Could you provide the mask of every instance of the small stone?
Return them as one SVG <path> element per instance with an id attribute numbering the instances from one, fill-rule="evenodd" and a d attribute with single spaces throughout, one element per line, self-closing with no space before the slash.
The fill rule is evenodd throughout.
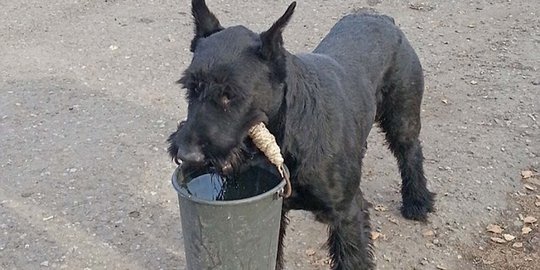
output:
<path id="1" fill-rule="evenodd" d="M 316 251 L 314 249 L 310 248 L 311 249 L 307 249 L 305 252 L 305 253 L 307 256 L 311 256 L 315 255 Z"/>
<path id="2" fill-rule="evenodd" d="M 503 239 L 498 237 L 491 237 L 491 239 L 493 242 L 500 243 L 506 243 L 506 240 Z"/>
<path id="3" fill-rule="evenodd" d="M 528 216 L 523 219 L 524 223 L 529 223 L 531 224 L 537 222 L 537 219 L 534 217 L 532 216 Z"/>
<path id="4" fill-rule="evenodd" d="M 111 45 L 110 44 L 109 49 L 113 51 L 118 49 L 119 47 L 115 45 Z"/>
<path id="5" fill-rule="evenodd" d="M 140 217 L 140 212 L 138 211 L 132 211 L 128 213 L 129 217 L 133 218 L 137 218 Z"/>
<path id="6" fill-rule="evenodd" d="M 430 237 L 435 235 L 434 231 L 432 230 L 426 230 L 422 233 L 424 237 Z"/>
<path id="7" fill-rule="evenodd" d="M 388 210 L 387 209 L 384 205 L 378 205 L 373 208 L 377 211 L 383 212 Z"/>
<path id="8" fill-rule="evenodd" d="M 442 270 L 446 270 L 447 268 L 443 266 L 439 265 L 437 265 L 436 268 Z"/>
<path id="9" fill-rule="evenodd" d="M 488 232 L 490 232 L 494 233 L 499 234 L 503 232 L 503 229 L 498 225 L 493 224 L 489 224 L 486 228 Z"/>
<path id="10" fill-rule="evenodd" d="M 513 244 L 512 247 L 517 248 L 522 248 L 523 247 L 523 243 L 519 242 L 517 242 Z"/>
<path id="11" fill-rule="evenodd" d="M 44 261 L 40 263 L 40 266 L 48 267 L 49 265 L 49 261 Z"/>
<path id="12" fill-rule="evenodd" d="M 399 224 L 397 220 L 398 219 L 392 218 L 387 219 L 392 223 L 397 224 Z"/>
<path id="13" fill-rule="evenodd" d="M 535 202 L 535 206 L 540 207 L 540 201 L 536 201 L 538 202 Z"/>
<path id="14" fill-rule="evenodd" d="M 54 217 L 55 216 L 51 216 L 43 218 L 43 221 L 47 221 L 53 219 Z"/>
<path id="15" fill-rule="evenodd" d="M 523 227 L 522 230 L 522 234 L 528 234 L 533 230 L 529 227 Z"/>
<path id="16" fill-rule="evenodd" d="M 534 191 L 537 189 L 537 188 L 527 184 L 524 185 L 524 186 L 527 190 Z"/>
<path id="17" fill-rule="evenodd" d="M 29 197 L 34 193 L 32 192 L 25 192 L 21 194 L 21 197 L 25 198 Z"/>
<path id="18" fill-rule="evenodd" d="M 526 170 L 521 172 L 522 179 L 526 179 L 534 176 L 534 172 L 530 170 Z"/>
<path id="19" fill-rule="evenodd" d="M 515 239 L 515 236 L 508 234 L 503 234 L 504 239 L 507 241 L 511 241 Z"/>
<path id="20" fill-rule="evenodd" d="M 149 18 L 141 18 L 140 17 L 139 22 L 143 23 L 148 24 L 155 22 L 153 19 Z"/>
<path id="21" fill-rule="evenodd" d="M 172 35 L 169 34 L 165 39 L 166 41 L 170 42 L 174 42 L 175 40 Z"/>
<path id="22" fill-rule="evenodd" d="M 540 85 L 540 79 L 538 80 L 533 80 L 531 83 L 534 85 Z"/>
<path id="23" fill-rule="evenodd" d="M 476 85 L 479 83 L 477 81 L 473 80 L 471 80 L 470 83 L 472 85 Z"/>
<path id="24" fill-rule="evenodd" d="M 371 239 L 374 240 L 378 239 L 382 234 L 378 232 L 372 231 L 371 234 Z"/>

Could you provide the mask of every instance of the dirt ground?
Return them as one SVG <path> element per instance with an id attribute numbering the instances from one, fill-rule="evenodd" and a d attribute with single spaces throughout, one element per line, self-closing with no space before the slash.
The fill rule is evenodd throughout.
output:
<path id="1" fill-rule="evenodd" d="M 185 113 L 186 106 L 181 89 L 174 83 L 190 60 L 188 46 L 193 34 L 188 1 L 154 0 L 59 0 L 50 2 L 33 0 L 3 0 L 0 6 L 0 269 L 185 269 L 177 199 L 169 180 L 175 165 L 167 158 L 165 139 Z M 371 135 L 364 170 L 362 189 L 374 207 L 371 211 L 378 269 L 540 269 L 540 210 L 540 97 L 540 2 L 529 0 L 423 1 L 373 0 L 361 1 L 299 0 L 297 10 L 285 34 L 285 47 L 294 52 L 311 50 L 342 15 L 361 7 L 370 7 L 394 17 L 417 50 L 425 69 L 426 89 L 424 100 L 422 138 L 426 160 L 425 167 L 431 189 L 438 193 L 437 210 L 426 224 L 404 220 L 398 213 L 400 182 L 395 162 L 375 128 Z M 324 246 L 326 230 L 307 213 L 294 211 L 287 239 L 287 269 L 328 269 Z M 285 9 L 290 1 L 207 0 L 224 25 L 243 24 L 256 31 L 264 31 Z"/>

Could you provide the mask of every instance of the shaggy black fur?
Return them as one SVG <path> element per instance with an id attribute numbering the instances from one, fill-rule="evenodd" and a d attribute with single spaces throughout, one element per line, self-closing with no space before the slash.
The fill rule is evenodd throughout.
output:
<path id="1" fill-rule="evenodd" d="M 404 35 L 389 17 L 366 12 L 346 16 L 340 20 L 312 53 L 293 55 L 284 49 L 282 33 L 293 13 L 296 3 L 291 4 L 285 13 L 265 32 L 257 34 L 242 26 L 224 28 L 208 9 L 204 0 L 193 0 L 192 5 L 195 22 L 195 37 L 192 41 L 193 60 L 179 81 L 186 90 L 189 103 L 187 120 L 169 139 L 171 156 L 193 164 L 211 164 L 227 173 L 228 169 L 236 167 L 256 152 L 247 137 L 248 128 L 262 120 L 276 137 L 292 176 L 293 195 L 285 200 L 281 230 L 278 269 L 283 267 L 283 251 L 282 240 L 288 220 L 285 213 L 292 209 L 302 209 L 314 212 L 317 219 L 329 225 L 328 246 L 332 261 L 332 269 L 373 269 L 368 206 L 359 189 L 362 159 L 364 155 L 367 137 L 374 123 L 379 123 L 386 136 L 390 148 L 397 159 L 402 179 L 402 215 L 409 219 L 426 221 L 427 213 L 434 211 L 434 194 L 427 189 L 423 169 L 423 155 L 418 137 L 421 128 L 420 109 L 424 85 L 421 65 L 417 56 Z"/>

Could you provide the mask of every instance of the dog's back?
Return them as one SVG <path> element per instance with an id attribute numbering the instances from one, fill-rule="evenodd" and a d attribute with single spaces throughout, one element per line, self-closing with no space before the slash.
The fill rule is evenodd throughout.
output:
<path id="1" fill-rule="evenodd" d="M 352 73 L 356 72 L 368 77 L 373 82 L 378 81 L 380 74 L 380 70 L 389 67 L 397 50 L 404 36 L 387 17 L 378 15 L 368 14 L 353 14 L 344 17 L 335 25 L 313 52 L 330 56 L 340 63 L 345 69 Z"/>
<path id="2" fill-rule="evenodd" d="M 387 85 L 400 77 L 406 77 L 423 78 L 422 68 L 415 52 L 402 32 L 394 23 L 392 18 L 384 15 L 380 15 L 367 11 L 359 13 L 345 16 L 337 23 L 315 49 L 312 54 L 299 55 L 308 65 L 309 62 L 316 63 L 317 69 L 322 70 L 331 69 L 336 70 L 336 65 L 346 73 L 339 75 L 343 93 L 347 97 L 358 97 L 359 103 L 365 103 L 376 96 L 378 105 L 382 98 L 379 92 L 391 86 Z M 363 112 L 371 108 L 362 107 Z M 336 91 L 336 88 L 328 90 Z M 324 60 L 329 58 L 333 60 Z"/>

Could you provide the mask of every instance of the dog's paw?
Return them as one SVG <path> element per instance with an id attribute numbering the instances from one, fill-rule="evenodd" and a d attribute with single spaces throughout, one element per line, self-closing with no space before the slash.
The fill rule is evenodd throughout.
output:
<path id="1" fill-rule="evenodd" d="M 401 208 L 401 212 L 404 218 L 412 220 L 423 221 L 423 222 L 427 221 L 427 218 L 428 210 L 426 207 L 419 205 L 403 205 Z"/>
<path id="2" fill-rule="evenodd" d="M 401 212 L 403 216 L 407 219 L 420 221 L 427 222 L 427 214 L 435 211 L 434 205 L 434 201 L 435 193 L 427 193 L 430 194 L 426 198 L 419 200 L 408 200 L 403 202 L 403 206 L 401 208 Z"/>

